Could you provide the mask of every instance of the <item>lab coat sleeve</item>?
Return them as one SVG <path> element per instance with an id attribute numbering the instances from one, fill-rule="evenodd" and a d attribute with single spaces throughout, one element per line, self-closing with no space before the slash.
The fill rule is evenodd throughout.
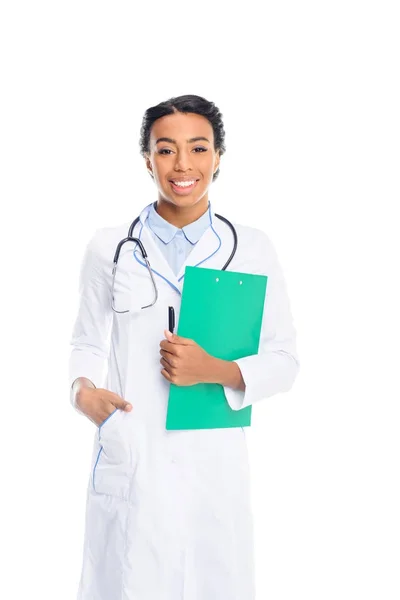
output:
<path id="1" fill-rule="evenodd" d="M 296 348 L 296 332 L 293 322 L 285 280 L 277 255 L 272 243 L 267 236 L 263 233 L 259 249 L 262 265 L 259 274 L 263 274 L 268 276 L 259 348 L 258 354 L 235 360 L 240 369 L 246 386 L 244 392 L 223 385 L 226 398 L 229 405 L 233 410 L 239 410 L 270 396 L 290 390 L 296 378 L 300 365 Z"/>
<path id="2" fill-rule="evenodd" d="M 101 230 L 97 230 L 87 245 L 81 266 L 79 278 L 79 305 L 70 343 L 73 347 L 70 355 L 69 366 L 69 380 L 70 388 L 75 380 L 79 377 L 85 377 L 92 381 L 96 387 L 102 387 L 104 384 L 109 351 L 110 335 L 112 316 L 110 283 L 107 283 L 105 276 L 105 266 L 99 251 L 99 235 Z"/>

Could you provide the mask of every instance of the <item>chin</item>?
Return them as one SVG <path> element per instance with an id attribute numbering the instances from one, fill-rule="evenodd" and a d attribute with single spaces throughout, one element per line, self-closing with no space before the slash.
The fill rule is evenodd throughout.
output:
<path id="1" fill-rule="evenodd" d="M 195 195 L 182 196 L 176 195 L 167 194 L 163 191 L 161 194 L 163 200 L 179 207 L 188 207 L 196 205 L 201 200 L 203 196 Z"/>

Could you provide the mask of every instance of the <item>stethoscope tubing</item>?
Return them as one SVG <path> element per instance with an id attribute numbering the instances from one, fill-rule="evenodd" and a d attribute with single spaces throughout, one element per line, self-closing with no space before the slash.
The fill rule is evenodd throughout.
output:
<path id="1" fill-rule="evenodd" d="M 121 240 L 118 244 L 114 255 L 112 275 L 112 309 L 116 312 L 120 314 L 129 312 L 129 310 L 121 311 L 116 310 L 114 306 L 114 293 L 113 295 L 115 278 L 119 256 L 122 246 L 127 242 L 133 242 L 137 244 L 144 260 L 152 281 L 155 294 L 155 297 L 152 303 L 140 308 L 144 309 L 152 306 L 156 303 L 158 296 L 158 290 L 145 248 L 142 242 L 139 238 L 133 237 L 133 231 L 140 219 L 139 215 L 130 225 L 127 237 Z M 215 213 L 215 216 L 227 224 L 230 229 L 231 229 L 234 241 L 231 254 L 221 270 L 226 270 L 236 253 L 238 241 L 236 229 L 230 221 L 221 215 Z"/>

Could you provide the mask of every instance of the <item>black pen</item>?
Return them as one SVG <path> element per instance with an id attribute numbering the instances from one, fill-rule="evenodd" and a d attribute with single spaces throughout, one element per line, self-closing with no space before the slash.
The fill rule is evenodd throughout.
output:
<path id="1" fill-rule="evenodd" d="M 171 306 L 169 306 L 168 309 L 168 313 L 169 331 L 172 333 L 174 333 L 175 321 L 175 315 L 174 308 Z"/>

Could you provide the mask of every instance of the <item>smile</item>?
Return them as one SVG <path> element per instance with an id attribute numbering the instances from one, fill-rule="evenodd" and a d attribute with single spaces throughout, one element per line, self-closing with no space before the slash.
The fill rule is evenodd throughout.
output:
<path id="1" fill-rule="evenodd" d="M 194 179 L 192 180 L 182 181 L 178 182 L 170 181 L 171 187 L 173 188 L 174 192 L 181 195 L 184 194 L 184 195 L 190 193 L 196 186 L 198 182 L 198 180 Z"/>

